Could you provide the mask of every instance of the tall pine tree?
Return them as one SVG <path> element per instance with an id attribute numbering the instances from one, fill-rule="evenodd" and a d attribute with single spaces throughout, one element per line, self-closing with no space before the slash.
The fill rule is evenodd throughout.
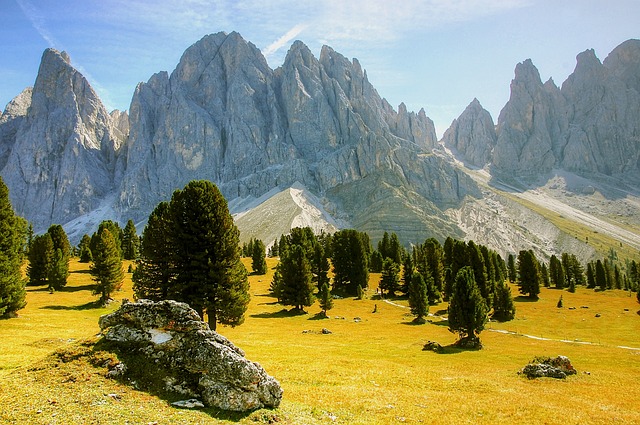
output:
<path id="1" fill-rule="evenodd" d="M 537 299 L 540 292 L 541 277 L 539 264 L 532 250 L 520 250 L 517 261 L 518 279 L 517 283 L 518 283 L 520 293 L 526 295 L 532 299 Z"/>
<path id="2" fill-rule="evenodd" d="M 100 302 L 103 306 L 108 302 L 113 291 L 117 290 L 122 284 L 124 277 L 124 273 L 119 251 L 115 240 L 107 228 L 103 228 L 97 235 L 93 251 L 93 262 L 90 268 L 90 273 L 93 279 L 96 283 L 94 290 L 94 294 L 100 295 Z"/>
<path id="3" fill-rule="evenodd" d="M 53 242 L 49 233 L 43 233 L 45 234 L 35 236 L 32 241 L 28 255 L 27 276 L 29 285 L 35 286 L 46 285 L 48 284 L 49 273 L 52 266 L 54 253 Z"/>
<path id="4" fill-rule="evenodd" d="M 69 263 L 71 256 L 71 246 L 65 231 L 60 224 L 51 225 L 46 233 L 50 234 L 53 245 L 53 261 L 51 269 L 49 271 L 49 276 L 48 280 L 50 289 L 59 290 L 67 284 L 67 279 L 69 275 Z"/>
<path id="5" fill-rule="evenodd" d="M 449 330 L 453 333 L 457 333 L 461 340 L 475 341 L 487 322 L 487 314 L 488 310 L 485 302 L 475 281 L 474 273 L 471 267 L 466 266 L 459 270 L 453 288 L 449 304 L 448 312 Z"/>
<path id="6" fill-rule="evenodd" d="M 156 301 L 167 299 L 175 277 L 175 272 L 171 258 L 174 249 L 166 236 L 170 234 L 172 227 L 168 211 L 169 207 L 169 202 L 161 202 L 155 208 L 150 215 L 142 234 L 139 256 L 136 261 L 136 267 L 132 276 L 134 296 L 138 299 L 150 299 Z"/>
<path id="7" fill-rule="evenodd" d="M 408 290 L 408 300 L 411 312 L 415 316 L 414 323 L 425 323 L 425 318 L 428 314 L 429 306 L 427 291 L 427 287 L 421 273 L 416 273 L 412 275 Z"/>
<path id="8" fill-rule="evenodd" d="M 281 277 L 280 292 L 281 303 L 285 305 L 290 305 L 302 312 L 306 306 L 311 306 L 314 301 L 313 293 L 314 291 L 314 286 L 312 282 L 312 276 L 310 263 L 302 246 L 298 245 L 292 245 L 288 251 L 286 256 L 281 258 L 278 268 Z"/>
<path id="9" fill-rule="evenodd" d="M 267 273 L 266 253 L 266 249 L 264 243 L 259 239 L 254 240 L 251 254 L 252 262 L 252 267 L 253 273 L 259 275 L 263 275 Z"/>
<path id="10" fill-rule="evenodd" d="M 201 315 L 206 311 L 210 327 L 215 330 L 218 323 L 234 326 L 243 323 L 246 310 L 250 299 L 247 272 L 240 259 L 239 232 L 228 209 L 227 202 L 217 187 L 209 181 L 202 180 L 189 182 L 184 189 L 175 191 L 169 204 L 169 214 L 172 228 L 168 236 L 173 249 L 170 259 L 175 273 L 175 282 L 170 288 L 170 298 L 186 302 Z"/>
<path id="11" fill-rule="evenodd" d="M 11 316 L 26 305 L 26 294 L 25 283 L 21 275 L 21 267 L 23 260 L 23 250 L 25 243 L 27 227 L 25 220 L 15 214 L 9 198 L 9 190 L 0 176 L 0 316 Z"/>
<path id="12" fill-rule="evenodd" d="M 122 248 L 123 258 L 127 260 L 134 260 L 138 257 L 140 248 L 140 241 L 136 231 L 136 228 L 133 220 L 129 219 L 123 231 Z"/>

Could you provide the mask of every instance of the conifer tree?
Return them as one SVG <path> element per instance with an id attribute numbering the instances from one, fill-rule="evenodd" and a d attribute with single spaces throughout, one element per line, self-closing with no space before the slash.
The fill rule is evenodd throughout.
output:
<path id="1" fill-rule="evenodd" d="M 469 264 L 467 254 L 467 247 L 465 242 L 453 239 L 451 245 L 451 253 L 448 255 L 450 263 L 447 264 L 448 272 L 446 273 L 445 286 L 445 292 L 444 297 L 447 301 L 453 290 L 453 286 L 455 282 L 458 271 Z"/>
<path id="2" fill-rule="evenodd" d="M 540 265 L 540 267 L 541 281 L 544 286 L 548 288 L 551 284 L 550 271 L 549 273 L 550 266 L 549 269 L 543 261 Z"/>
<path id="3" fill-rule="evenodd" d="M 21 273 L 27 229 L 27 224 L 25 220 L 15 214 L 9 198 L 9 190 L 0 176 L 0 316 L 11 316 L 26 305 L 26 295 L 25 282 L 22 278 Z"/>
<path id="4" fill-rule="evenodd" d="M 52 256 L 53 262 L 49 271 L 48 281 L 50 289 L 59 290 L 67 284 L 67 279 L 69 275 L 69 263 L 71 256 L 71 246 L 64 230 L 61 225 L 56 224 L 49 227 L 47 233 L 50 234 L 53 245 L 53 254 Z"/>
<path id="5" fill-rule="evenodd" d="M 483 329 L 487 321 L 487 306 L 475 282 L 474 273 L 471 267 L 466 266 L 459 270 L 453 288 L 449 304 L 448 312 L 449 330 L 453 333 L 457 333 L 461 340 L 475 340 Z"/>
<path id="6" fill-rule="evenodd" d="M 313 263 L 314 271 L 314 279 L 319 291 L 320 291 L 325 284 L 329 286 L 330 280 L 328 274 L 330 267 L 328 259 L 325 254 L 323 246 L 319 243 L 315 245 L 314 259 Z"/>
<path id="7" fill-rule="evenodd" d="M 408 294 L 409 288 L 413 277 L 414 271 L 414 266 L 413 255 L 410 253 L 406 253 L 403 262 L 403 273 L 402 284 L 400 289 L 403 294 Z"/>
<path id="8" fill-rule="evenodd" d="M 137 299 L 148 299 L 156 301 L 168 299 L 171 287 L 175 279 L 175 271 L 171 259 L 174 249 L 167 237 L 173 229 L 170 219 L 168 202 L 161 202 L 154 209 L 149 217 L 140 241 L 140 250 L 132 277 L 134 294 Z"/>
<path id="9" fill-rule="evenodd" d="M 326 281 L 321 287 L 319 291 L 318 297 L 320 306 L 325 317 L 327 317 L 327 311 L 333 309 L 333 299 L 330 290 L 329 285 Z"/>
<path id="10" fill-rule="evenodd" d="M 594 276 L 595 280 L 595 286 L 603 290 L 607 290 L 607 280 L 606 271 L 604 265 L 602 261 L 598 259 L 595 266 L 595 272 Z"/>
<path id="11" fill-rule="evenodd" d="M 509 286 L 504 282 L 497 283 L 496 294 L 494 305 L 494 311 L 492 317 L 500 321 L 507 321 L 515 319 L 516 309 Z"/>
<path id="12" fill-rule="evenodd" d="M 88 234 L 84 234 L 79 244 L 80 260 L 81 263 L 88 263 L 92 261 L 92 256 L 90 247 L 91 243 L 91 238 Z"/>
<path id="13" fill-rule="evenodd" d="M 444 250 L 436 238 L 428 238 L 422 246 L 427 266 L 433 279 L 436 291 L 440 293 L 444 290 L 444 286 L 445 269 L 444 264 Z"/>
<path id="14" fill-rule="evenodd" d="M 514 255 L 513 254 L 509 254 L 508 258 L 507 265 L 508 278 L 510 282 L 515 283 L 516 283 L 517 279 L 517 274 Z"/>
<path id="15" fill-rule="evenodd" d="M 103 220 L 99 225 L 98 230 L 92 235 L 91 240 L 90 248 L 92 252 L 92 255 L 101 233 L 103 229 L 108 229 L 112 236 L 121 259 L 123 258 L 122 248 L 121 244 L 122 238 L 122 230 L 119 225 L 119 224 L 111 220 Z"/>
<path id="16" fill-rule="evenodd" d="M 279 303 L 282 303 L 282 291 L 283 283 L 282 276 L 280 272 L 280 267 L 279 263 L 275 270 L 269 290 L 277 299 Z"/>
<path id="17" fill-rule="evenodd" d="M 137 234 L 135 225 L 132 219 L 129 219 L 123 231 L 122 248 L 123 255 L 124 259 L 129 260 L 134 260 L 138 257 L 140 248 L 140 242 L 139 238 Z"/>
<path id="18" fill-rule="evenodd" d="M 380 282 L 379 287 L 383 294 L 385 290 L 389 295 L 394 296 L 396 291 L 399 289 L 399 265 L 391 258 L 385 258 L 383 261 L 382 273 Z"/>
<path id="19" fill-rule="evenodd" d="M 263 275 L 267 273 L 266 253 L 266 249 L 264 244 L 262 240 L 256 239 L 253 243 L 253 251 L 251 252 L 252 264 L 252 269 L 254 273 L 258 275 Z"/>
<path id="20" fill-rule="evenodd" d="M 122 261 L 115 240 L 107 228 L 103 228 L 97 235 L 93 251 L 93 262 L 90 267 L 90 273 L 93 279 L 96 283 L 93 294 L 100 295 L 100 304 L 105 305 L 111 297 L 112 292 L 118 289 L 122 284 L 124 277 L 124 272 L 122 266 Z"/>
<path id="21" fill-rule="evenodd" d="M 372 252 L 372 253 L 370 261 L 370 271 L 374 273 L 380 273 L 382 270 L 382 264 L 383 260 L 382 256 L 378 250 L 376 250 Z"/>
<path id="22" fill-rule="evenodd" d="M 421 273 L 416 273 L 412 275 L 408 290 L 408 300 L 411 312 L 415 317 L 414 322 L 419 323 L 425 323 L 425 317 L 428 315 L 429 305 L 427 293 L 427 288 Z"/>
<path id="23" fill-rule="evenodd" d="M 519 253 L 517 262 L 518 272 L 518 284 L 520 293 L 524 294 L 533 299 L 537 299 L 540 292 L 540 280 L 541 282 L 539 264 L 532 250 L 523 250 Z"/>
<path id="24" fill-rule="evenodd" d="M 332 261 L 334 276 L 334 288 L 345 291 L 347 294 L 357 296 L 357 287 L 360 286 L 363 290 L 368 287 L 368 277 L 369 279 L 368 265 L 369 253 L 366 245 L 368 238 L 366 234 L 362 234 L 352 229 L 344 229 L 335 233 L 332 238 Z"/>
<path id="25" fill-rule="evenodd" d="M 235 326 L 243 323 L 246 310 L 250 299 L 247 272 L 240 259 L 239 232 L 228 209 L 227 202 L 216 186 L 208 180 L 190 181 L 184 189 L 175 191 L 170 201 L 168 211 L 171 227 L 168 238 L 173 250 L 170 257 L 175 278 L 170 288 L 169 297 L 187 303 L 202 317 L 206 310 L 209 325 L 214 331 L 218 323 Z"/>
<path id="26" fill-rule="evenodd" d="M 53 265 L 53 260 L 54 253 L 53 242 L 49 233 L 43 233 L 45 234 L 35 236 L 32 241 L 28 256 L 29 264 L 28 262 L 27 270 L 28 284 L 34 286 L 47 285 L 50 271 Z"/>
<path id="27" fill-rule="evenodd" d="M 595 263 L 591 262 L 590 261 L 587 265 L 587 288 L 592 289 L 596 288 L 595 271 Z"/>
<path id="28" fill-rule="evenodd" d="M 495 290 L 493 286 L 493 282 L 489 280 L 484 262 L 484 258 L 480 249 L 472 240 L 467 243 L 467 252 L 468 264 L 472 269 L 474 273 L 474 278 L 482 296 L 486 300 L 487 308 L 491 308 L 493 301 L 493 294 Z"/>
<path id="29" fill-rule="evenodd" d="M 563 289 L 565 284 L 565 279 L 564 268 L 562 262 L 553 254 L 550 259 L 549 266 L 549 276 L 551 285 L 558 289 Z"/>
<path id="30" fill-rule="evenodd" d="M 285 257 L 281 257 L 281 260 L 278 266 L 281 278 L 281 286 L 280 291 L 282 304 L 289 305 L 302 312 L 306 306 L 311 306 L 314 301 L 313 293 L 314 291 L 312 280 L 311 266 L 302 246 L 292 244 Z"/>

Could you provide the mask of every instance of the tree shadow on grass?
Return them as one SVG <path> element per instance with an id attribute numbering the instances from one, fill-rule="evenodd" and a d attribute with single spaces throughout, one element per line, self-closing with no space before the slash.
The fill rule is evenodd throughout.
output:
<path id="1" fill-rule="evenodd" d="M 329 319 L 325 313 L 321 312 L 320 312 L 308 318 L 308 320 L 322 320 Z"/>
<path id="2" fill-rule="evenodd" d="M 249 317 L 258 318 L 283 318 L 294 317 L 308 314 L 303 310 L 293 309 L 289 310 L 285 309 L 275 312 L 268 312 L 253 314 Z"/>
<path id="3" fill-rule="evenodd" d="M 528 296 L 521 295 L 514 298 L 515 303 L 516 302 L 536 302 L 540 299 L 538 298 L 532 298 Z"/>
<path id="4" fill-rule="evenodd" d="M 88 269 L 84 269 L 86 270 L 78 270 L 72 271 L 69 273 L 74 274 L 90 274 L 90 270 Z"/>
<path id="5" fill-rule="evenodd" d="M 103 304 L 98 300 L 79 305 L 74 306 L 58 305 L 51 305 L 40 307 L 40 309 L 55 310 L 64 310 L 81 311 L 94 309 L 103 308 Z"/>
<path id="6" fill-rule="evenodd" d="M 82 291 L 91 291 L 95 288 L 95 284 L 85 284 L 87 285 L 71 286 L 67 287 L 67 286 L 63 287 L 58 291 L 62 292 L 66 292 L 70 293 Z"/>

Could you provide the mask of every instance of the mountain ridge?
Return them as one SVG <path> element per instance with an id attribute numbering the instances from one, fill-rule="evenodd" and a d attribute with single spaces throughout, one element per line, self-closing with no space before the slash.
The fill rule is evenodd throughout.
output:
<path id="1" fill-rule="evenodd" d="M 475 237 L 468 219 L 469 205 L 483 210 L 509 194 L 500 190 L 500 181 L 520 181 L 523 192 L 532 189 L 540 177 L 562 169 L 598 180 L 640 181 L 640 153 L 638 147 L 640 99 L 640 40 L 622 42 L 601 64 L 592 51 L 579 53 L 575 72 L 559 87 L 551 80 L 543 84 L 531 60 L 517 64 L 510 97 L 496 123 L 475 98 L 438 142 L 433 124 L 424 110 L 409 112 L 403 103 L 396 110 L 373 88 L 360 64 L 324 45 L 317 59 L 300 40 L 293 43 L 281 67 L 271 69 L 258 49 L 235 32 L 207 35 L 186 50 L 173 72 L 158 72 L 136 87 L 128 114 L 117 110 L 109 114 L 84 77 L 71 66 L 68 54 L 47 49 L 33 90 L 21 93 L 0 116 L 0 172 L 10 188 L 15 208 L 41 231 L 54 222 L 68 224 L 76 240 L 101 216 L 122 221 L 132 218 L 141 226 L 154 206 L 192 179 L 208 178 L 219 186 L 233 209 L 274 191 L 300 190 L 308 192 L 335 222 L 369 232 L 375 241 L 385 231 L 396 231 L 404 242 L 418 243 L 431 236 Z M 543 256 L 569 245 L 563 242 L 553 247 L 554 240 L 566 239 L 566 231 L 550 231 L 547 243 L 506 230 L 510 219 L 494 214 L 492 223 L 509 235 L 495 240 L 493 248 L 507 254 L 534 244 Z M 640 195 L 631 188 L 629 209 Z M 556 225 L 545 219 L 538 225 L 552 229 Z M 487 170 L 488 178 L 477 178 L 481 169 Z M 585 208 L 596 201 L 584 200 Z M 640 223 L 629 224 L 638 231 Z"/>

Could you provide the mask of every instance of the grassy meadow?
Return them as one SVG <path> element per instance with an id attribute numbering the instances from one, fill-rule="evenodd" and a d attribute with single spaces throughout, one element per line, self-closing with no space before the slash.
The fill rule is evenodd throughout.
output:
<path id="1" fill-rule="evenodd" d="M 543 288 L 538 303 L 516 297 L 517 319 L 504 323 L 491 322 L 481 336 L 485 348 L 479 351 L 462 351 L 450 346 L 457 338 L 447 330 L 446 304 L 430 307 L 430 324 L 414 325 L 405 300 L 374 299 L 379 275 L 372 273 L 368 299 L 356 300 L 352 298 L 335 300 L 329 319 L 320 318 L 317 302 L 305 315 L 292 315 L 267 294 L 276 260 L 268 259 L 269 273 L 265 276 L 250 276 L 252 300 L 243 325 L 235 328 L 221 327 L 217 330 L 245 351 L 248 358 L 258 362 L 284 386 L 284 398 L 279 409 L 236 414 L 209 409 L 190 411 L 172 408 L 166 400 L 136 389 L 134 383 L 126 384 L 106 378 L 107 365 L 116 355 L 94 348 L 99 316 L 118 308 L 118 301 L 105 308 L 96 307 L 87 265 L 72 261 L 68 287 L 52 295 L 44 288 L 28 288 L 27 306 L 16 319 L 0 320 L 0 424 L 158 424 L 259 423 L 312 424 L 475 423 L 580 424 L 640 423 L 640 349 L 640 320 L 636 298 L 623 291 L 596 292 L 579 287 L 576 293 Z M 516 373 L 536 355 L 567 355 L 579 373 L 564 380 L 545 379 L 529 380 Z M 436 341 L 446 347 L 442 354 L 422 350 L 425 341 Z M 130 274 L 115 299 L 132 298 Z M 555 307 L 562 293 L 564 308 Z M 320 333 L 324 327 L 333 333 Z M 250 270 L 250 259 L 244 262 Z"/>

